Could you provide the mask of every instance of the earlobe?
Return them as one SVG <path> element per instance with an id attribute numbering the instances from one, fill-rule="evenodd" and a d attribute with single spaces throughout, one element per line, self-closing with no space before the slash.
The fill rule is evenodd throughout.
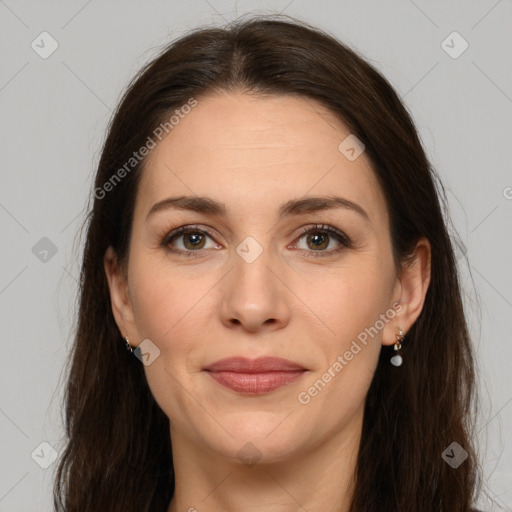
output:
<path id="1" fill-rule="evenodd" d="M 136 331 L 133 312 L 128 288 L 127 277 L 118 264 L 118 259 L 112 247 L 108 247 L 104 257 L 104 269 L 107 279 L 109 288 L 111 305 L 114 318 L 119 329 L 121 335 L 124 339 L 127 335 L 135 340 L 136 335 Z"/>

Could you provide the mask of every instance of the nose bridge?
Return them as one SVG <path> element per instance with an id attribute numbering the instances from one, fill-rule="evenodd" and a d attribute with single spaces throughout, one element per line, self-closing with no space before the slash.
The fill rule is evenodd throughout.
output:
<path id="1" fill-rule="evenodd" d="M 267 294 L 273 295 L 272 291 L 276 284 L 274 281 L 275 277 L 270 270 L 271 265 L 275 263 L 276 260 L 271 253 L 272 249 L 267 239 L 263 240 L 263 235 L 258 236 L 259 242 L 256 237 L 250 235 L 243 239 L 236 248 L 233 257 L 233 263 L 234 267 L 233 272 L 234 287 L 250 297 L 251 296 L 260 300 Z"/>
<path id="2" fill-rule="evenodd" d="M 271 248 L 268 244 L 262 245 L 252 236 L 248 236 L 237 246 L 233 257 L 234 273 L 236 277 L 236 281 L 245 288 L 249 288 L 255 294 L 261 286 L 263 291 L 268 290 L 273 285 L 269 282 L 269 275 L 272 275 L 269 268 L 274 260 L 271 253 Z"/>
<path id="3" fill-rule="evenodd" d="M 222 316 L 229 324 L 238 323 L 244 324 L 247 329 L 254 330 L 270 320 L 274 323 L 285 324 L 287 320 L 289 309 L 286 304 L 285 288 L 275 274 L 279 274 L 279 269 L 274 268 L 278 263 L 279 258 L 275 258 L 268 240 L 263 234 L 259 236 L 261 243 L 253 236 L 247 236 L 236 247 L 233 256 L 233 269 L 224 295 Z"/>

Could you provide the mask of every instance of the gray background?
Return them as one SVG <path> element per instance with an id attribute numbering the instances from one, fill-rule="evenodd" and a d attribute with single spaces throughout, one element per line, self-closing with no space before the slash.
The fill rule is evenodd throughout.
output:
<path id="1" fill-rule="evenodd" d="M 61 402 L 64 362 L 69 349 L 74 320 L 80 244 L 76 241 L 107 121 L 129 78 L 168 41 L 201 24 L 220 24 L 246 12 L 283 12 L 320 26 L 361 51 L 395 85 L 416 121 L 429 156 L 447 187 L 452 217 L 466 247 L 470 266 L 462 265 L 467 304 L 478 357 L 482 404 L 479 420 L 480 449 L 485 470 L 486 510 L 512 510 L 512 399 L 510 362 L 512 358 L 510 335 L 512 311 L 512 176 L 509 156 L 512 139 L 511 0 L 452 1 L 324 1 L 283 0 L 263 1 L 193 0 L 186 2 L 155 1 L 48 1 L 0 0 L 0 112 L 0 222 L 2 239 L 0 273 L 1 356 L 0 367 L 0 512 L 52 510 L 51 488 L 55 463 L 49 465 L 53 449 L 62 450 Z M 31 47 L 33 40 L 47 51 L 50 43 L 38 36 L 45 30 L 58 42 L 58 49 L 45 60 Z M 448 35 L 456 30 L 470 46 L 455 59 L 464 41 Z"/>

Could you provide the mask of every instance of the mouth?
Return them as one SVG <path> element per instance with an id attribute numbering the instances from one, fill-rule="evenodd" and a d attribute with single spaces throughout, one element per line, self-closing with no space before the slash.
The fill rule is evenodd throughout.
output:
<path id="1" fill-rule="evenodd" d="M 204 369 L 217 383 L 238 393 L 245 394 L 258 394 L 267 393 L 295 381 L 304 375 L 309 370 L 296 363 L 281 358 L 269 357 L 261 357 L 253 360 L 241 357 L 233 357 L 217 361 Z"/>

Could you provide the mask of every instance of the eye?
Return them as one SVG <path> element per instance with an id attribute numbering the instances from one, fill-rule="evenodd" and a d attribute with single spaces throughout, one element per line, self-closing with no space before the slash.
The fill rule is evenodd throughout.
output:
<path id="1" fill-rule="evenodd" d="M 200 253 L 204 250 L 213 248 L 216 249 L 221 247 L 213 241 L 212 235 L 206 229 L 200 229 L 195 226 L 183 226 L 172 231 L 163 238 L 161 245 L 169 251 L 186 255 L 192 255 L 192 253 Z M 207 247 L 207 241 L 208 238 L 214 243 Z"/>
<path id="2" fill-rule="evenodd" d="M 310 254 L 308 256 L 316 257 L 327 256 L 341 252 L 343 249 L 352 247 L 353 245 L 350 239 L 342 232 L 330 226 L 317 224 L 313 226 L 306 226 L 299 231 L 298 238 L 298 242 L 293 243 L 293 247 Z M 173 230 L 163 237 L 161 244 L 167 251 L 181 255 L 188 256 L 202 256 L 207 249 L 219 249 L 222 247 L 213 240 L 214 235 L 204 228 L 200 228 L 194 225 L 186 225 Z M 300 245 L 301 239 L 305 239 L 305 247 Z M 210 246 L 206 245 L 209 238 L 211 242 Z M 333 244 L 335 248 L 331 247 Z"/>
<path id="3" fill-rule="evenodd" d="M 331 255 L 339 252 L 348 247 L 352 247 L 352 242 L 344 233 L 330 226 L 324 225 L 316 225 L 303 228 L 299 233 L 299 242 L 295 244 L 296 248 L 309 252 L 317 252 L 313 257 Z M 300 247 L 300 241 L 305 238 L 305 243 Z M 330 246 L 332 249 L 326 251 Z M 332 248 L 333 244 L 336 248 Z"/>

